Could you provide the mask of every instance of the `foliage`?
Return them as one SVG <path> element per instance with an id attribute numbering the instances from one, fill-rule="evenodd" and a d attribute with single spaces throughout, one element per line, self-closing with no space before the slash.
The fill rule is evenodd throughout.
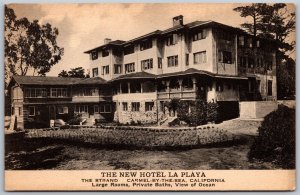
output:
<path id="1" fill-rule="evenodd" d="M 206 116 L 206 120 L 210 122 L 216 122 L 218 119 L 218 112 L 219 106 L 218 104 L 213 102 L 209 102 L 208 104 L 207 102 L 207 109 Z"/>
<path id="2" fill-rule="evenodd" d="M 81 116 L 79 115 L 75 115 L 75 117 L 67 122 L 67 124 L 72 125 L 80 125 L 80 123 L 82 120 Z"/>
<path id="3" fill-rule="evenodd" d="M 89 78 L 89 74 L 85 74 L 85 70 L 81 67 L 76 67 L 78 68 L 71 68 L 71 70 L 67 72 L 68 71 L 62 70 L 58 75 L 58 77 L 65 77 L 80 78 Z"/>
<path id="4" fill-rule="evenodd" d="M 254 3 L 249 6 L 243 6 L 234 8 L 234 12 L 235 11 L 239 12 L 241 17 L 250 17 L 253 21 L 249 23 L 244 23 L 240 25 L 255 36 L 269 39 L 273 39 L 276 44 L 276 59 L 277 73 L 279 81 L 278 86 L 278 95 L 283 97 L 292 92 L 295 94 L 294 88 L 295 84 L 294 78 L 291 82 L 287 82 L 286 78 L 293 78 L 296 70 L 291 67 L 286 67 L 294 70 L 291 72 L 287 72 L 283 69 L 287 66 L 284 63 L 288 61 L 294 61 L 288 56 L 295 51 L 295 41 L 293 37 L 295 32 L 295 27 L 296 23 L 294 10 L 289 9 L 287 5 L 283 3 L 267 4 L 263 3 Z M 293 63 L 286 63 L 292 66 Z M 283 89 L 287 86 L 287 90 Z"/>
<path id="5" fill-rule="evenodd" d="M 56 64 L 60 61 L 63 54 L 63 49 L 57 45 L 57 36 L 60 34 L 57 28 L 53 27 L 48 23 L 44 24 L 40 24 L 38 20 L 30 21 L 25 17 L 23 18 L 17 19 L 14 10 L 5 5 L 5 7 L 5 68 L 5 83 L 10 79 L 10 74 L 17 75 L 27 75 L 28 70 L 32 70 L 34 75 L 36 73 L 43 76 L 50 71 L 51 67 Z"/>
<path id="6" fill-rule="evenodd" d="M 263 122 L 259 129 L 258 128 L 259 134 L 255 140 L 248 155 L 250 160 L 257 159 L 268 162 L 273 162 L 282 166 L 282 168 L 295 168 L 295 109 L 292 109 L 285 106 L 279 106 L 278 110 L 272 112 L 265 117 Z"/>
<path id="7" fill-rule="evenodd" d="M 296 84 L 295 69 L 296 64 L 294 60 L 293 59 L 289 59 L 285 62 L 280 66 L 279 65 L 277 76 L 277 85 L 278 95 L 278 99 L 294 99 Z"/>
<path id="8" fill-rule="evenodd" d="M 212 103 L 206 103 L 208 102 L 202 100 L 190 101 L 186 101 L 182 100 L 179 104 L 177 111 L 177 115 L 178 119 L 184 121 L 190 125 L 193 126 L 202 125 L 207 123 L 208 122 L 213 122 L 217 120 L 218 114 L 218 104 L 216 103 L 210 102 Z"/>

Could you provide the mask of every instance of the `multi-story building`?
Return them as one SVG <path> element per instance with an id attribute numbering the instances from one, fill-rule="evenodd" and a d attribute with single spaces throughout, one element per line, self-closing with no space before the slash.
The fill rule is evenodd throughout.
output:
<path id="1" fill-rule="evenodd" d="M 271 40 L 261 39 L 248 34 L 242 30 L 212 21 L 197 21 L 186 24 L 183 23 L 183 15 L 173 17 L 173 26 L 165 30 L 158 30 L 128 41 L 105 39 L 103 45 L 85 52 L 90 56 L 91 79 L 78 79 L 47 77 L 28 77 L 14 76 L 10 85 L 12 92 L 12 107 L 13 113 L 23 120 L 48 120 L 58 118 L 67 120 L 71 118 L 77 113 L 81 113 L 83 117 L 101 119 L 108 121 L 114 120 L 121 123 L 130 123 L 131 121 L 145 123 L 154 123 L 177 112 L 166 109 L 165 103 L 172 99 L 191 100 L 201 99 L 205 101 L 217 102 L 230 112 L 229 106 L 238 105 L 238 101 L 269 100 L 276 100 L 276 74 L 275 45 Z"/>
<path id="2" fill-rule="evenodd" d="M 104 78 L 115 89 L 112 98 L 115 105 L 115 120 L 124 123 L 132 121 L 153 122 L 161 119 L 168 111 L 164 106 L 165 102 L 173 98 L 188 100 L 200 99 L 222 103 L 224 105 L 246 100 L 276 100 L 276 68 L 274 44 L 271 40 L 260 39 L 244 32 L 243 30 L 212 21 L 197 21 L 186 24 L 183 23 L 183 16 L 173 17 L 173 26 L 168 29 L 155 31 L 128 41 L 113 41 L 106 39 L 104 45 L 85 52 L 90 55 L 92 76 Z"/>

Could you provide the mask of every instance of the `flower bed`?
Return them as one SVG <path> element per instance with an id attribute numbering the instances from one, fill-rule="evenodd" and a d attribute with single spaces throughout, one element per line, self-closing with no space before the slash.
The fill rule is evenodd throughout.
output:
<path id="1" fill-rule="evenodd" d="M 91 144 L 104 145 L 122 145 L 127 146 L 150 147 L 167 147 L 196 146 L 229 142 L 237 139 L 234 135 L 226 131 L 208 125 L 206 126 L 191 128 L 169 129 L 161 129 L 137 127 L 118 126 L 114 127 L 102 126 L 95 127 L 89 126 L 84 127 L 72 126 L 67 129 L 31 129 L 27 130 L 27 137 L 32 138 L 52 138 L 62 140 L 66 140 Z"/>

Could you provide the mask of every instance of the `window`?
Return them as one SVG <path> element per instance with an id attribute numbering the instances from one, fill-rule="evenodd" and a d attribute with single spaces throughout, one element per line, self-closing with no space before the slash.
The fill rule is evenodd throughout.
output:
<path id="1" fill-rule="evenodd" d="M 173 67 L 178 66 L 178 55 L 174 56 L 171 56 L 167 57 L 168 63 L 168 67 Z"/>
<path id="2" fill-rule="evenodd" d="M 74 91 L 74 95 L 77 96 L 98 96 L 99 94 L 99 89 L 97 88 L 90 88 L 86 87 L 88 88 L 79 88 L 78 90 Z"/>
<path id="3" fill-rule="evenodd" d="M 242 67 L 246 68 L 247 64 L 247 56 L 240 56 L 239 59 L 239 66 Z"/>
<path id="4" fill-rule="evenodd" d="M 65 88 L 51 88 L 50 93 L 51 93 L 51 97 L 67 97 L 67 89 Z"/>
<path id="5" fill-rule="evenodd" d="M 109 50 L 103 50 L 102 53 L 102 57 L 110 56 L 109 55 Z"/>
<path id="6" fill-rule="evenodd" d="M 47 89 L 45 88 L 25 88 L 25 92 L 24 96 L 27 97 L 47 97 Z"/>
<path id="7" fill-rule="evenodd" d="M 206 37 L 206 31 L 204 30 L 202 30 L 193 34 L 193 41 L 202 40 L 200 39 L 205 39 Z"/>
<path id="8" fill-rule="evenodd" d="M 143 42 L 140 44 L 140 49 L 141 51 L 152 48 L 152 40 L 150 39 L 148 40 L 141 41 Z"/>
<path id="9" fill-rule="evenodd" d="M 128 73 L 135 72 L 135 63 L 128 63 L 130 64 L 125 64 L 125 74 Z"/>
<path id="10" fill-rule="evenodd" d="M 100 113 L 110 113 L 111 111 L 111 105 L 107 104 L 102 105 L 104 104 L 100 105 Z"/>
<path id="11" fill-rule="evenodd" d="M 268 80 L 268 96 L 272 96 L 272 81 L 270 80 Z"/>
<path id="12" fill-rule="evenodd" d="M 160 57 L 158 57 L 158 68 L 161 69 L 162 67 L 162 58 Z"/>
<path id="13" fill-rule="evenodd" d="M 239 40 L 238 38 L 239 42 L 240 47 L 241 46 L 244 46 L 245 43 L 244 36 L 239 36 Z"/>
<path id="14" fill-rule="evenodd" d="M 230 64 L 232 64 L 232 53 L 227 51 L 219 51 L 219 62 Z"/>
<path id="15" fill-rule="evenodd" d="M 35 116 L 35 107 L 34 106 L 30 106 L 28 107 L 29 111 L 28 109 L 29 113 L 29 116 Z"/>
<path id="16" fill-rule="evenodd" d="M 94 60 L 98 59 L 98 51 L 92 51 L 91 55 L 91 59 Z"/>
<path id="17" fill-rule="evenodd" d="M 145 102 L 145 109 L 146 113 L 148 111 L 153 111 L 154 106 L 154 102 Z"/>
<path id="18" fill-rule="evenodd" d="M 201 51 L 203 52 L 194 53 L 194 64 L 199 64 L 206 63 L 207 59 L 206 58 L 206 51 Z"/>
<path id="19" fill-rule="evenodd" d="M 88 106 L 86 105 L 76 105 L 75 107 L 75 111 L 73 112 L 78 113 L 87 113 L 88 111 Z"/>
<path id="20" fill-rule="evenodd" d="M 127 102 L 123 102 L 122 105 L 123 112 L 124 111 L 128 111 L 128 103 Z"/>
<path id="21" fill-rule="evenodd" d="M 140 102 L 132 102 L 132 111 L 139 111 L 140 107 Z"/>
<path id="22" fill-rule="evenodd" d="M 186 54 L 186 66 L 190 65 L 189 64 L 189 54 Z"/>
<path id="23" fill-rule="evenodd" d="M 98 68 L 93 68 L 92 71 L 92 75 L 93 77 L 97 77 L 98 75 Z"/>
<path id="24" fill-rule="evenodd" d="M 178 35 L 177 34 L 173 34 L 169 36 L 168 36 L 166 40 L 166 45 L 168 46 L 177 44 L 178 40 Z"/>
<path id="25" fill-rule="evenodd" d="M 153 58 L 141 61 L 141 69 L 143 70 L 152 69 L 153 67 L 153 59 L 151 59 Z"/>
<path id="26" fill-rule="evenodd" d="M 57 107 L 58 111 L 58 114 L 68 114 L 68 107 L 59 106 L 61 107 Z"/>
<path id="27" fill-rule="evenodd" d="M 94 113 L 99 113 L 99 105 L 94 105 Z"/>
<path id="28" fill-rule="evenodd" d="M 223 84 L 221 82 L 217 82 L 216 87 L 216 91 L 221 92 L 224 90 Z"/>
<path id="29" fill-rule="evenodd" d="M 126 55 L 134 53 L 134 45 L 128 45 L 130 46 L 125 46 L 124 49 L 124 55 Z"/>
<path id="30" fill-rule="evenodd" d="M 107 66 L 102 66 L 102 75 L 109 74 L 109 65 L 105 65 Z"/>
<path id="31" fill-rule="evenodd" d="M 120 64 L 114 64 L 114 74 L 121 74 L 122 72 L 122 65 Z"/>

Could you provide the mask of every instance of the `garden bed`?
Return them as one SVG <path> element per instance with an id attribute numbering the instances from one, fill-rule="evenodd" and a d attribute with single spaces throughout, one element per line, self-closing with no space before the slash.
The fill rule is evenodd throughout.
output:
<path id="1" fill-rule="evenodd" d="M 74 142 L 79 142 L 88 144 L 103 145 L 133 146 L 145 148 L 162 147 L 189 147 L 222 143 L 231 142 L 238 139 L 237 136 L 224 130 L 216 128 L 213 126 L 206 126 L 191 128 L 169 129 L 165 129 L 129 127 L 124 127 L 120 126 L 116 127 L 95 127 L 89 126 L 85 127 L 73 126 L 66 129 L 31 129 L 27 130 L 27 138 L 49 138 Z"/>

